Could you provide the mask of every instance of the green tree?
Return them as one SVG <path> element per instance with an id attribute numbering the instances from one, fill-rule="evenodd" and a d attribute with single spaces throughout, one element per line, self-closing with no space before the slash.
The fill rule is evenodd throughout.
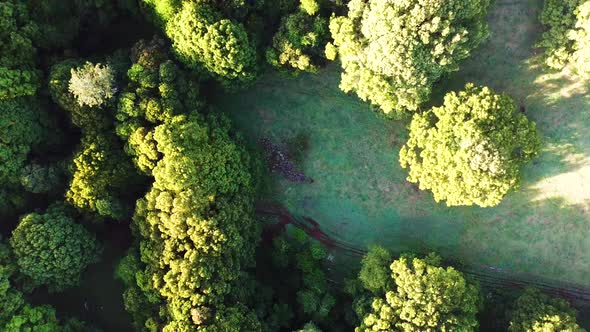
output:
<path id="1" fill-rule="evenodd" d="M 74 159 L 72 168 L 73 176 L 66 194 L 67 201 L 79 209 L 94 212 L 101 216 L 118 220 L 122 220 L 130 216 L 131 208 L 126 202 L 125 197 L 129 196 L 137 190 L 136 186 L 141 182 L 133 166 L 114 137 L 107 134 L 89 132 L 82 137 L 81 146 Z"/>
<path id="2" fill-rule="evenodd" d="M 253 264 L 253 253 L 258 237 L 258 228 L 252 217 L 254 186 L 249 155 L 243 148 L 235 143 L 229 133 L 229 121 L 216 115 L 205 119 L 194 113 L 190 115 L 179 115 L 155 128 L 154 135 L 158 150 L 162 155 L 152 172 L 155 182 L 144 198 L 138 201 L 133 221 L 140 240 L 140 255 L 142 266 L 135 274 L 137 285 L 145 292 L 145 298 L 161 308 L 160 316 L 137 324 L 151 330 L 178 331 L 183 330 L 214 331 L 227 330 L 232 331 L 240 326 L 258 326 L 253 321 L 254 316 L 239 305 L 230 304 L 228 298 L 236 288 L 245 268 Z"/>
<path id="3" fill-rule="evenodd" d="M 51 290 L 59 291 L 77 284 L 84 269 L 89 265 L 97 261 L 100 254 L 101 248 L 94 236 L 80 225 L 75 223 L 73 219 L 60 207 L 56 206 L 47 210 L 44 214 L 31 213 L 23 217 L 14 231 L 10 240 L 10 244 L 14 252 L 20 273 L 27 277 L 33 287 L 45 285 Z"/>
<path id="4" fill-rule="evenodd" d="M 199 71 L 203 69 L 214 77 L 223 85 L 228 87 L 249 82 L 255 78 L 257 69 L 256 58 L 256 50 L 249 40 L 245 29 L 242 24 L 222 17 L 220 13 L 210 6 L 203 4 L 187 2 L 168 24 L 166 28 L 166 33 L 173 43 L 172 48 L 178 59 L 191 68 Z"/>
<path id="5" fill-rule="evenodd" d="M 308 322 L 310 323 L 305 324 L 302 329 L 295 331 L 296 332 L 321 332 L 321 330 L 312 322 Z"/>
<path id="6" fill-rule="evenodd" d="M 61 164 L 55 164 L 41 165 L 36 163 L 32 163 L 22 168 L 20 175 L 20 180 L 21 184 L 28 192 L 35 193 L 46 193 L 55 191 L 63 183 L 65 172 Z"/>
<path id="7" fill-rule="evenodd" d="M 588 41 L 590 33 L 590 4 L 585 0 L 546 0 L 540 16 L 540 21 L 546 28 L 537 46 L 545 49 L 545 62 L 548 67 L 560 70 L 569 63 L 573 63 L 575 68 L 580 75 L 585 76 L 590 75 L 590 42 Z"/>
<path id="8" fill-rule="evenodd" d="M 99 63 L 94 65 L 87 61 L 83 66 L 71 70 L 71 77 L 69 83 L 69 91 L 76 99 L 80 106 L 99 107 L 103 105 L 116 94 L 116 90 L 114 83 L 114 74 L 112 68 L 108 65 L 102 65 Z"/>
<path id="9" fill-rule="evenodd" d="M 173 116 L 198 110 L 202 108 L 199 92 L 199 86 L 177 67 L 172 61 L 168 60 L 168 55 L 162 40 L 155 38 L 149 42 L 141 41 L 136 44 L 132 51 L 133 64 L 128 72 L 129 83 L 120 95 L 116 116 L 116 133 L 126 142 L 125 151 L 132 156 L 136 166 L 144 173 L 149 174 L 161 157 L 157 149 L 154 137 L 154 128 L 158 125 L 171 120 Z"/>
<path id="10" fill-rule="evenodd" d="M 471 50 L 480 44 L 489 35 L 485 17 L 490 0 L 451 0 L 447 1 L 431 0 L 422 1 L 414 0 L 403 1 L 359 0 L 351 0 L 348 5 L 348 16 L 333 17 L 330 21 L 330 31 L 335 42 L 327 46 L 326 53 L 330 58 L 338 55 L 343 69 L 340 87 L 345 92 L 354 91 L 362 100 L 370 102 L 378 106 L 386 113 L 398 114 L 407 110 L 416 111 L 420 105 L 429 99 L 432 86 L 442 75 L 457 70 L 460 61 L 468 57 Z"/>
<path id="11" fill-rule="evenodd" d="M 555 332 L 560 331 L 581 332 L 586 331 L 578 325 L 576 321 L 576 314 L 575 310 L 571 308 L 568 302 L 562 299 L 550 297 L 533 288 L 527 288 L 515 302 L 515 307 L 511 314 L 511 319 L 508 330 L 510 332 Z"/>
<path id="12" fill-rule="evenodd" d="M 385 292 L 392 287 L 391 272 L 388 267 L 393 258 L 389 251 L 380 246 L 371 246 L 361 262 L 361 269 L 359 273 L 359 279 L 362 283 L 363 287 L 374 293 Z"/>
<path id="13" fill-rule="evenodd" d="M 0 241 L 0 308 L 3 308 L 0 312 L 0 328 L 17 313 L 24 304 L 24 300 L 21 292 L 17 291 L 11 283 L 11 279 L 16 272 L 17 268 L 11 253 L 9 246 L 2 241 Z"/>
<path id="14" fill-rule="evenodd" d="M 476 317 L 481 301 L 477 287 L 467 282 L 462 274 L 451 267 L 446 268 L 439 266 L 440 258 L 431 255 L 423 259 L 407 256 L 403 256 L 391 264 L 391 277 L 396 285 L 386 291 L 385 296 L 374 298 L 372 302 L 372 312 L 363 317 L 361 325 L 355 329 L 356 332 L 387 331 L 477 331 L 478 323 Z"/>
<path id="15" fill-rule="evenodd" d="M 433 108 L 425 113 L 415 114 L 409 128 L 411 136 L 400 152 L 400 163 L 403 168 L 409 168 L 408 180 L 418 184 L 421 190 L 431 190 L 436 201 L 445 200 L 448 206 L 475 204 L 484 207 L 497 205 L 510 189 L 518 184 L 520 167 L 538 154 L 540 146 L 540 140 L 535 124 L 517 111 L 514 103 L 508 96 L 496 94 L 487 87 L 478 87 L 467 83 L 465 90 L 457 93 L 451 92 L 446 95 L 442 106 Z"/>
<path id="16" fill-rule="evenodd" d="M 33 307 L 27 304 L 16 314 L 9 320 L 2 330 L 6 332 L 39 331 L 45 332 L 54 331 L 59 332 L 63 331 L 56 316 L 55 310 L 51 307 L 46 305 Z"/>
<path id="17" fill-rule="evenodd" d="M 31 19 L 27 8 L 24 3 L 17 1 L 2 1 L 0 4 L 0 100 L 14 98 L 21 96 L 29 96 L 35 94 L 40 84 L 40 73 L 35 67 L 37 53 L 33 41 L 40 33 L 39 28 Z"/>
<path id="18" fill-rule="evenodd" d="M 279 29 L 273 38 L 271 47 L 267 49 L 266 56 L 268 62 L 273 66 L 279 68 L 284 68 L 297 71 L 301 71 L 316 72 L 323 57 L 323 48 L 327 41 L 328 35 L 328 31 L 327 20 L 320 16 L 314 16 L 315 12 L 311 6 L 309 1 L 301 4 L 307 6 L 294 13 L 283 18 Z M 317 6 L 317 2 L 313 1 L 311 3 Z"/>

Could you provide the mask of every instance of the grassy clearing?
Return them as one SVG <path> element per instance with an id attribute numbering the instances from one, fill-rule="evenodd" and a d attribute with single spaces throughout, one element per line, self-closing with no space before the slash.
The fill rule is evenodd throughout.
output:
<path id="1" fill-rule="evenodd" d="M 524 273 L 590 287 L 587 269 L 590 264 L 590 189 L 590 104 L 589 87 L 569 77 L 568 73 L 548 73 L 539 65 L 540 58 L 533 46 L 539 35 L 537 17 L 542 5 L 542 0 L 496 1 L 491 9 L 489 17 L 492 35 L 488 43 L 473 53 L 472 59 L 463 64 L 461 71 L 446 78 L 437 85 L 432 103 L 438 104 L 446 91 L 460 89 L 467 82 L 483 84 L 512 95 L 517 103 L 525 105 L 527 114 L 537 122 L 545 143 L 542 155 L 524 168 L 521 190 L 511 193 L 498 207 L 485 209 L 470 207 L 451 208 L 435 203 L 429 193 L 418 191 L 415 186 L 405 181 L 406 172 L 398 166 L 398 152 L 407 134 L 407 119 L 396 121 L 386 120 L 354 96 L 347 96 L 338 90 L 339 70 L 334 64 L 316 76 L 303 75 L 295 79 L 288 79 L 274 74 L 264 77 L 253 88 L 216 101 L 220 108 L 228 112 L 252 142 L 261 137 L 269 137 L 279 141 L 301 134 L 307 135 L 310 143 L 303 165 L 306 174 L 316 181 L 312 184 L 293 184 L 277 179 L 275 188 L 268 193 L 269 197 L 283 202 L 293 213 L 311 217 L 320 222 L 323 230 L 341 240 L 361 248 L 372 243 L 384 244 L 395 251 L 430 249 L 473 266 L 486 265 L 517 273 Z"/>

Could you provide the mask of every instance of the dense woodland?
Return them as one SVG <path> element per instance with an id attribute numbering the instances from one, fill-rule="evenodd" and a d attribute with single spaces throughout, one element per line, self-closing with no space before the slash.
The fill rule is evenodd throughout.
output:
<path id="1" fill-rule="evenodd" d="M 280 71 L 287 79 L 305 72 L 321 75 L 321 68 L 333 61 L 342 68 L 340 88 L 367 102 L 389 122 L 409 117 L 409 138 L 400 152 L 401 166 L 408 170 L 408 179 L 443 204 L 493 206 L 518 187 L 520 168 L 538 155 L 542 143 L 535 126 L 506 92 L 469 84 L 461 91 L 448 92 L 441 105 L 427 108 L 433 87 L 440 78 L 456 70 L 489 35 L 485 16 L 491 0 L 348 0 L 0 0 L 0 331 L 102 331 L 102 327 L 55 310 L 51 303 L 37 304 L 30 299 L 38 292 L 58 293 L 77 285 L 87 267 L 101 260 L 107 238 L 121 232 L 130 232 L 114 276 L 126 287 L 121 297 L 136 331 L 358 331 L 467 331 L 504 329 L 510 331 L 583 331 L 570 304 L 534 289 L 491 294 L 438 255 L 410 253 L 398 255 L 374 245 L 346 280 L 333 280 L 325 268 L 327 252 L 323 245 L 295 226 L 286 232 L 267 232 L 273 222 L 255 213 L 255 203 L 271 169 L 289 178 L 294 165 L 271 145 L 257 149 L 247 146 L 228 118 L 208 101 L 211 95 L 245 89 L 269 71 Z M 547 71 L 571 67 L 581 80 L 590 76 L 590 0 L 547 0 L 539 20 L 546 28 L 537 46 L 545 55 Z"/>

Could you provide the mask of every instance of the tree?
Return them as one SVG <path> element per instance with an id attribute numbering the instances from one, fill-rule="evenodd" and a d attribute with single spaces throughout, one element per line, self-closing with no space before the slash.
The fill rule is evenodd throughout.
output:
<path id="1" fill-rule="evenodd" d="M 123 198 L 138 190 L 137 186 L 141 181 L 133 166 L 126 156 L 113 135 L 89 132 L 82 137 L 81 146 L 73 161 L 73 176 L 66 194 L 66 200 L 79 209 L 94 212 L 101 216 L 119 220 L 123 220 L 131 215 L 131 208 Z"/>
<path id="2" fill-rule="evenodd" d="M 331 17 L 330 30 L 334 43 L 327 46 L 327 55 L 333 57 L 338 54 L 343 70 L 340 87 L 345 92 L 355 91 L 362 100 L 370 102 L 378 106 L 386 113 L 398 114 L 407 110 L 416 112 L 420 105 L 429 99 L 432 86 L 443 74 L 458 70 L 460 61 L 468 57 L 471 50 L 480 44 L 489 35 L 485 17 L 490 0 L 455 0 L 447 1 L 429 0 L 425 1 L 411 0 L 405 1 L 353 0 L 348 3 L 348 16 Z"/>
<path id="3" fill-rule="evenodd" d="M 28 9 L 24 3 L 16 1 L 2 1 L 0 4 L 0 100 L 33 95 L 35 94 L 40 84 L 40 72 L 35 68 L 36 58 L 36 48 L 33 44 L 33 40 L 40 34 L 38 26 L 31 20 Z"/>
<path id="4" fill-rule="evenodd" d="M 116 89 L 114 85 L 114 74 L 112 68 L 108 65 L 102 65 L 99 63 L 95 65 L 87 61 L 83 66 L 75 69 L 71 69 L 71 77 L 69 83 L 69 92 L 71 92 L 80 106 L 99 107 L 103 105 L 115 95 Z"/>
<path id="5" fill-rule="evenodd" d="M 168 24 L 166 28 L 166 33 L 173 43 L 172 48 L 178 59 L 189 67 L 198 71 L 203 69 L 214 77 L 223 85 L 228 87 L 249 82 L 255 78 L 257 69 L 256 60 L 256 51 L 248 39 L 248 36 L 242 24 L 223 18 L 215 9 L 208 5 L 191 2 L 187 2 Z"/>
<path id="6" fill-rule="evenodd" d="M 19 313 L 11 317 L 11 318 L 7 323 L 2 330 L 6 332 L 37 331 L 63 331 L 56 316 L 55 310 L 51 307 L 46 305 L 34 307 L 26 304 Z"/>
<path id="7" fill-rule="evenodd" d="M 251 313 L 237 303 L 231 303 L 229 299 L 246 267 L 251 266 L 253 253 L 258 237 L 258 228 L 252 217 L 254 190 L 250 158 L 246 151 L 230 136 L 228 119 L 212 115 L 206 120 L 195 113 L 188 115 L 179 115 L 155 128 L 154 135 L 158 151 L 163 155 L 153 170 L 154 184 L 145 197 L 137 202 L 133 224 L 140 241 L 141 266 L 135 274 L 137 284 L 145 294 L 145 299 L 160 307 L 160 316 L 138 323 L 137 326 L 148 326 L 149 330 L 177 331 L 182 330 L 213 331 L 226 330 L 232 331 L 240 326 L 257 326 Z"/>
<path id="8" fill-rule="evenodd" d="M 508 332 L 555 332 L 560 331 L 581 332 L 585 331 L 576 323 L 576 311 L 570 307 L 569 303 L 562 299 L 550 297 L 533 288 L 527 288 L 515 302 L 515 307 L 511 314 L 511 319 Z"/>
<path id="9" fill-rule="evenodd" d="M 448 206 L 475 204 L 484 207 L 497 205 L 510 189 L 518 185 L 520 167 L 535 157 L 539 153 L 540 141 L 535 124 L 517 111 L 514 103 L 508 96 L 496 94 L 487 87 L 478 87 L 467 83 L 465 90 L 457 93 L 451 92 L 446 95 L 442 106 L 433 108 L 425 113 L 415 114 L 409 128 L 411 136 L 400 152 L 400 163 L 403 168 L 409 168 L 408 182 L 419 183 L 419 188 L 431 190 L 436 201 L 445 200 Z"/>
<path id="10" fill-rule="evenodd" d="M 403 256 L 391 264 L 391 277 L 396 285 L 388 289 L 384 297 L 375 297 L 372 302 L 372 312 L 362 318 L 362 324 L 354 330 L 357 332 L 389 331 L 477 331 L 478 323 L 476 317 L 481 301 L 477 287 L 467 282 L 461 273 L 451 267 L 444 268 L 439 266 L 440 258 L 434 255 L 430 255 L 423 259 L 407 256 Z"/>
<path id="11" fill-rule="evenodd" d="M 84 61 L 77 59 L 67 59 L 52 66 L 49 77 L 49 90 L 53 101 L 63 109 L 68 112 L 74 125 L 83 129 L 101 130 L 111 125 L 111 118 L 110 120 L 107 108 L 91 107 L 87 105 L 80 105 L 75 97 L 69 90 L 70 83 L 74 69 L 84 65 Z"/>
<path id="12" fill-rule="evenodd" d="M 371 246 L 367 253 L 363 258 L 361 264 L 361 269 L 359 275 L 359 279 L 362 283 L 363 287 L 374 293 L 384 292 L 391 288 L 391 273 L 388 266 L 393 259 L 392 255 L 384 248 L 380 246 Z"/>
<path id="13" fill-rule="evenodd" d="M 35 193 L 46 193 L 54 191 L 63 183 L 65 170 L 63 168 L 61 164 L 55 164 L 41 165 L 36 163 L 32 163 L 22 168 L 20 175 L 20 180 L 21 184 L 28 192 Z"/>
<path id="14" fill-rule="evenodd" d="M 24 299 L 21 293 L 15 289 L 14 285 L 11 284 L 11 279 L 16 272 L 17 268 L 13 262 L 13 258 L 9 246 L 2 241 L 0 241 L 0 308 L 3 308 L 0 312 L 0 328 L 5 325 L 5 323 L 12 318 L 24 304 Z"/>
<path id="15" fill-rule="evenodd" d="M 586 76 L 590 75 L 590 42 L 588 42 L 590 31 L 590 4 L 584 0 L 546 0 L 540 16 L 541 23 L 546 26 L 546 30 L 542 35 L 541 39 L 537 46 L 545 49 L 545 62 L 548 67 L 560 70 L 570 63 L 572 63 L 580 76 Z"/>
<path id="16" fill-rule="evenodd" d="M 156 142 L 153 136 L 155 127 L 172 119 L 176 115 L 183 114 L 202 109 L 202 104 L 199 93 L 199 86 L 182 71 L 170 60 L 163 41 L 155 37 L 151 42 L 141 41 L 136 44 L 132 51 L 133 66 L 127 72 L 129 83 L 120 95 L 116 116 L 116 133 L 126 142 L 125 151 L 132 156 L 138 169 L 149 175 L 161 156 L 156 147 Z"/>
<path id="17" fill-rule="evenodd" d="M 328 33 L 327 20 L 320 16 L 313 16 L 319 8 L 317 2 L 313 1 L 302 1 L 300 10 L 283 18 L 278 32 L 274 35 L 271 47 L 267 49 L 266 56 L 268 62 L 273 66 L 279 68 L 285 68 L 295 72 L 300 71 L 316 72 L 323 57 L 322 50 L 327 41 Z"/>
<path id="18" fill-rule="evenodd" d="M 321 332 L 321 330 L 312 322 L 308 322 L 310 323 L 305 324 L 302 329 L 295 331 L 296 332 Z"/>
<path id="19" fill-rule="evenodd" d="M 100 254 L 101 248 L 95 237 L 80 225 L 75 223 L 73 219 L 60 207 L 56 206 L 49 209 L 43 214 L 31 213 L 23 217 L 14 231 L 10 240 L 10 244 L 14 252 L 20 273 L 27 277 L 33 287 L 45 285 L 51 290 L 59 291 L 77 284 L 84 269 L 89 265 L 97 261 Z"/>

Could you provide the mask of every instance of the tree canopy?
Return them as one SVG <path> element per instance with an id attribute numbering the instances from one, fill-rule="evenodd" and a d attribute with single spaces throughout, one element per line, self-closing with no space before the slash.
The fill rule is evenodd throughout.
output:
<path id="1" fill-rule="evenodd" d="M 467 84 L 464 91 L 447 93 L 443 105 L 422 113 L 414 115 L 409 127 L 410 133 L 409 139 L 400 152 L 400 163 L 403 168 L 409 168 L 408 180 L 418 184 L 421 190 L 431 190 L 436 201 L 444 200 L 448 206 L 474 204 L 484 207 L 497 205 L 510 189 L 518 184 L 520 167 L 539 153 L 540 141 L 535 124 L 527 119 L 525 115 L 518 112 L 513 101 L 507 95 L 498 95 L 488 88 Z"/>
<path id="2" fill-rule="evenodd" d="M 385 331 L 476 331 L 479 325 L 476 317 L 481 301 L 477 287 L 465 280 L 463 274 L 451 267 L 444 268 L 440 266 L 440 258 L 432 255 L 422 259 L 406 255 L 394 261 L 390 264 L 391 276 L 393 283 L 391 288 L 387 289 L 384 297 L 377 297 L 373 298 L 370 312 L 362 318 L 362 322 L 355 330 L 356 332 Z"/>
<path id="3" fill-rule="evenodd" d="M 60 207 L 52 207 L 43 214 L 31 213 L 23 217 L 14 231 L 10 240 L 10 244 L 13 250 L 19 270 L 34 287 L 45 285 L 51 290 L 59 291 L 77 284 L 83 271 L 88 265 L 97 261 L 101 252 L 101 248 L 95 237 L 82 226 L 78 224 Z"/>
<path id="4" fill-rule="evenodd" d="M 179 60 L 191 68 L 209 73 L 223 85 L 227 87 L 252 81 L 256 76 L 257 69 L 256 50 L 248 38 L 248 35 L 243 25 L 230 19 L 224 18 L 211 6 L 202 3 L 186 2 L 181 9 L 170 21 L 166 27 L 166 34 L 172 41 L 172 49 L 177 56 Z"/>
<path id="5" fill-rule="evenodd" d="M 71 69 L 71 77 L 69 83 L 69 92 L 73 94 L 80 106 L 86 105 L 91 107 L 96 106 L 100 106 L 113 97 L 116 91 L 114 75 L 112 68 L 108 65 L 102 65 L 99 63 L 94 65 L 87 61 L 83 66 L 75 69 Z"/>
<path id="6" fill-rule="evenodd" d="M 337 54 L 343 70 L 340 87 L 345 92 L 354 91 L 362 100 L 370 102 L 380 107 L 386 113 L 398 114 L 407 111 L 416 111 L 420 105 L 429 99 L 433 83 L 443 75 L 458 69 L 460 61 L 468 57 L 471 50 L 480 44 L 489 34 L 485 17 L 490 0 L 456 0 L 444 1 L 432 0 L 422 1 L 412 0 L 408 1 L 352 0 L 348 4 L 348 16 L 333 16 L 330 21 L 330 31 L 334 41 L 326 49 L 328 57 L 334 58 Z"/>
<path id="7" fill-rule="evenodd" d="M 561 69 L 571 63 L 579 75 L 584 76 L 590 76 L 590 2 L 583 0 L 546 0 L 540 16 L 540 21 L 546 26 L 546 31 L 543 32 L 542 37 L 537 46 L 545 49 L 545 62 L 548 67 L 555 69 Z"/>
<path id="8" fill-rule="evenodd" d="M 516 301 L 512 312 L 508 330 L 510 332 L 555 332 L 559 331 L 580 332 L 586 331 L 578 325 L 576 321 L 576 314 L 575 310 L 571 308 L 568 302 L 562 299 L 550 297 L 533 288 L 527 288 Z"/>

